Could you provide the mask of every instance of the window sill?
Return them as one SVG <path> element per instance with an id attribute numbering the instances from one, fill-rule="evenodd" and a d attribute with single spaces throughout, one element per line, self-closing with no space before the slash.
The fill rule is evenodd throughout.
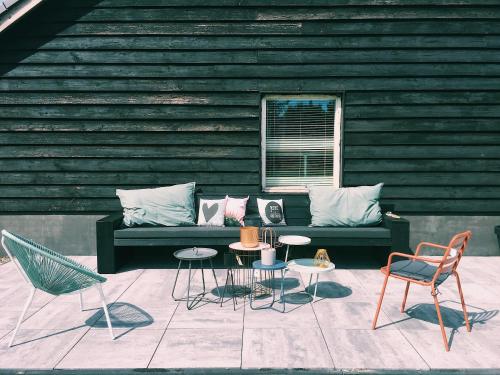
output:
<path id="1" fill-rule="evenodd" d="M 292 187 L 286 188 L 288 187 L 274 187 L 272 188 L 265 188 L 261 190 L 265 193 L 299 193 L 306 194 L 310 191 L 309 190 L 308 188 Z"/>

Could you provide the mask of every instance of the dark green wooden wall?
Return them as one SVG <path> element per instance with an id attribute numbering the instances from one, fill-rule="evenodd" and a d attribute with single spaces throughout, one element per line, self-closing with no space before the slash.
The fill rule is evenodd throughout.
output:
<path id="1" fill-rule="evenodd" d="M 474 0 L 337 0 L 189 0 L 70 0 L 48 1 L 0 36 L 0 212 L 103 212 L 119 208 L 114 189 L 164 185 L 195 181 L 208 193 L 260 192 L 260 97 L 265 92 L 299 93 L 304 92 L 339 93 L 344 97 L 344 186 L 385 182 L 384 201 L 396 204 L 397 212 L 431 214 L 500 214 L 500 1 Z"/>

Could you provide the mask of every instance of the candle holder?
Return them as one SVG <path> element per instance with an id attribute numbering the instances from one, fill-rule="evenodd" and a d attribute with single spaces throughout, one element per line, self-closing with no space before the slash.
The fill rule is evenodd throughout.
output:
<path id="1" fill-rule="evenodd" d="M 253 248 L 258 246 L 259 244 L 259 228 L 254 226 L 247 226 L 243 227 L 240 227 L 240 241 L 243 246 L 249 248 Z"/>
<path id="2" fill-rule="evenodd" d="M 331 262 L 326 249 L 318 249 L 314 257 L 314 258 L 313 262 L 314 266 L 322 268 L 328 268 Z"/>

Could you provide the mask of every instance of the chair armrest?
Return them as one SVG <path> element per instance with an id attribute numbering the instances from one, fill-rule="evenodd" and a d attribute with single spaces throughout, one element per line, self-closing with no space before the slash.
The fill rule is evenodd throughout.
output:
<path id="1" fill-rule="evenodd" d="M 411 253 L 409 244 L 410 222 L 403 218 L 396 218 L 388 216 L 384 213 L 382 225 L 387 228 L 391 231 L 391 250 L 395 250 L 404 252 Z"/>
<path id="2" fill-rule="evenodd" d="M 123 214 L 121 213 L 115 213 L 101 219 L 96 222 L 96 242 L 98 265 L 98 273 L 115 273 L 118 267 L 114 245 L 114 230 L 120 227 L 123 221 Z"/>
<path id="3" fill-rule="evenodd" d="M 391 267 L 393 257 L 397 256 L 409 259 L 414 260 L 422 261 L 432 263 L 437 263 L 435 264 L 441 263 L 441 259 L 436 259 L 418 256 L 416 255 L 407 254 L 399 252 L 392 252 L 389 256 L 387 266 L 387 270 L 391 271 L 390 270 L 390 265 Z"/>
<path id="4" fill-rule="evenodd" d="M 420 242 L 417 247 L 415 253 L 415 255 L 419 256 L 418 255 L 422 247 L 430 247 L 440 249 L 445 251 L 449 248 L 446 246 L 445 246 L 438 244 L 427 242 Z"/>

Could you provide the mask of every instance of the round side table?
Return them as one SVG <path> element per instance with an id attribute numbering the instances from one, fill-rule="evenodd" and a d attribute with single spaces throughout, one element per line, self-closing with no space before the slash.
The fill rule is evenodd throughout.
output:
<path id="1" fill-rule="evenodd" d="M 260 282 L 261 286 L 267 289 L 264 285 L 265 282 L 270 284 L 269 287 L 271 289 L 272 301 L 266 306 L 254 307 L 253 304 L 257 296 L 256 285 L 256 278 L 255 273 L 252 273 L 251 282 L 251 291 L 249 297 L 251 309 L 256 310 L 270 308 L 272 308 L 276 300 L 275 286 L 276 282 L 275 275 L 275 271 L 279 270 L 281 273 L 280 292 L 280 296 L 279 300 L 283 306 L 281 312 L 285 312 L 284 285 L 284 280 L 285 270 L 287 266 L 287 263 L 282 261 L 275 261 L 273 265 L 270 266 L 262 264 L 261 260 L 255 260 L 252 265 L 254 270 L 259 270 Z M 262 278 L 262 272 L 264 272 L 264 278 Z"/>
<path id="2" fill-rule="evenodd" d="M 286 271 L 297 272 L 301 274 L 309 274 L 309 285 L 307 289 L 310 289 L 313 275 L 316 275 L 316 280 L 314 293 L 312 303 L 316 300 L 317 287 L 320 274 L 331 272 L 335 269 L 335 265 L 331 262 L 329 263 L 328 267 L 319 267 L 314 264 L 314 259 L 306 258 L 304 259 L 299 259 L 293 260 L 287 263 L 287 267 Z M 307 291 L 306 289 L 306 293 L 310 295 Z"/>
<path id="3" fill-rule="evenodd" d="M 177 282 L 182 263 L 184 261 L 188 262 L 189 266 L 187 293 L 186 301 L 187 309 L 190 310 L 202 300 L 213 302 L 217 302 L 203 298 L 207 293 L 206 291 L 203 261 L 208 260 L 210 265 L 217 289 L 217 293 L 220 300 L 220 294 L 217 280 L 213 266 L 212 258 L 216 256 L 218 252 L 214 249 L 208 248 L 200 248 L 194 247 L 179 250 L 174 253 L 174 257 L 179 258 L 179 263 L 177 272 L 172 291 L 172 298 L 176 301 L 184 300 L 184 298 L 178 298 L 174 295 Z M 190 304 L 191 273 L 193 261 L 199 261 L 202 275 L 203 291 L 194 296 Z"/>
<path id="4" fill-rule="evenodd" d="M 311 243 L 311 239 L 308 237 L 296 235 L 283 235 L 278 238 L 278 242 L 288 245 L 287 246 L 285 258 L 285 262 L 289 261 L 288 260 L 289 250 L 291 245 L 294 246 L 299 246 L 308 245 Z"/>
<path id="5" fill-rule="evenodd" d="M 251 279 L 253 270 L 252 263 L 260 258 L 260 250 L 270 248 L 268 243 L 261 242 L 255 247 L 246 247 L 241 244 L 241 242 L 234 242 L 229 245 L 229 251 L 234 257 L 234 261 L 228 266 L 225 283 L 221 299 L 221 306 L 222 306 L 229 280 L 231 281 L 231 290 L 234 310 L 236 303 L 236 296 L 245 296 L 251 289 Z"/>

